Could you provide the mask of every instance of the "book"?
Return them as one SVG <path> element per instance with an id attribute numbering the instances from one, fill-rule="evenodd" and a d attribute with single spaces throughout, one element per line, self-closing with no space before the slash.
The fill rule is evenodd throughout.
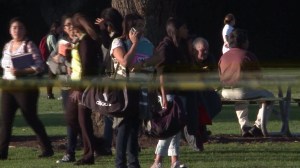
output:
<path id="1" fill-rule="evenodd" d="M 12 55 L 11 57 L 12 63 L 14 68 L 18 69 L 22 69 L 27 68 L 33 65 L 34 65 L 34 61 L 33 58 L 32 53 L 25 53 L 17 55 Z"/>

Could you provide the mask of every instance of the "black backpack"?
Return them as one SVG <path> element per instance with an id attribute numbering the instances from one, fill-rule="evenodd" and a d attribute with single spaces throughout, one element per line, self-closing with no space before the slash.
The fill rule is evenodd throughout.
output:
<path id="1" fill-rule="evenodd" d="M 102 86 L 96 85 L 92 85 L 88 87 L 87 87 L 83 93 L 81 101 L 83 105 L 96 112 L 98 112 L 104 115 L 106 115 L 116 117 L 124 117 L 128 114 L 126 114 L 126 110 L 128 105 L 128 96 L 127 89 L 126 85 L 117 87 L 109 86 L 110 85 Z M 98 82 L 104 83 L 107 82 L 111 82 L 115 79 L 112 79 L 108 77 L 104 77 L 99 79 L 95 79 L 97 83 Z"/>
<path id="2" fill-rule="evenodd" d="M 187 118 L 187 114 L 185 110 L 184 109 L 183 103 L 179 97 L 175 96 L 173 101 L 172 102 L 168 104 L 168 108 L 166 109 L 161 109 L 153 113 L 152 119 L 151 119 L 146 123 L 144 128 L 145 134 L 151 137 L 161 139 L 166 139 L 177 134 L 180 130 L 181 131 L 186 124 Z"/>
<path id="3" fill-rule="evenodd" d="M 94 111 L 102 114 L 105 115 L 116 117 L 123 117 L 127 116 L 129 111 L 125 109 L 127 109 L 129 100 L 128 99 L 128 95 L 126 81 L 129 79 L 124 77 L 123 81 L 124 83 L 123 84 L 119 84 L 118 87 L 115 87 L 109 83 L 116 81 L 116 70 L 113 70 L 113 74 L 105 75 L 100 78 L 96 78 L 89 87 L 87 87 L 83 93 L 81 103 L 85 106 Z M 112 59 L 110 55 L 111 54 L 107 55 L 106 56 L 105 60 L 107 61 L 103 64 L 103 70 L 107 69 L 106 63 L 112 63 Z M 121 65 L 118 62 L 116 69 Z M 104 86 L 95 84 L 100 83 L 105 85 Z M 111 65 L 111 69 L 114 69 L 113 65 Z"/>

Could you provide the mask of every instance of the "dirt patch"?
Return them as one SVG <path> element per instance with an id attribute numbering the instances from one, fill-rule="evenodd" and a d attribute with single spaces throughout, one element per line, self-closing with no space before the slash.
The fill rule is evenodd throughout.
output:
<path id="1" fill-rule="evenodd" d="M 213 135 L 209 137 L 209 141 L 207 143 L 213 144 L 214 143 L 254 143 L 275 142 L 300 142 L 300 137 L 298 136 L 286 137 L 261 137 L 255 138 L 257 137 L 246 138 L 236 135 L 229 135 L 225 134 L 227 135 Z M 11 140 L 10 146 L 21 147 L 36 147 L 38 144 L 36 140 L 35 136 L 13 136 Z M 141 148 L 143 149 L 156 146 L 158 140 L 144 135 L 140 136 L 139 141 Z M 51 139 L 53 145 L 55 150 L 64 150 L 66 142 L 67 142 L 66 137 L 60 136 L 52 136 Z M 187 144 L 183 139 L 181 142 L 182 145 L 187 145 Z"/>

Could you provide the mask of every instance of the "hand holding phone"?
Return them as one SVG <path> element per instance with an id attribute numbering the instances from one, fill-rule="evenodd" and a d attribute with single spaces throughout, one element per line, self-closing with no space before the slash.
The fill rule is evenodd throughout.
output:
<path id="1" fill-rule="evenodd" d="M 132 32 L 137 32 L 137 30 L 133 27 L 129 30 Z"/>
<path id="2" fill-rule="evenodd" d="M 130 30 L 129 35 L 129 39 L 130 39 L 132 43 L 137 43 L 139 39 L 140 35 L 140 34 L 133 26 Z"/>

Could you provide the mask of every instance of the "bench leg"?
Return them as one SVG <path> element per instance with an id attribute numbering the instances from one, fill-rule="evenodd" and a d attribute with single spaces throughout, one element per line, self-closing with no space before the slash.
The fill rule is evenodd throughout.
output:
<path id="1" fill-rule="evenodd" d="M 268 115 L 268 110 L 266 110 L 266 102 L 264 102 L 261 104 L 263 111 L 262 118 L 261 129 L 264 136 L 265 137 L 269 136 L 268 135 L 267 126 L 267 120 L 269 113 Z"/>
<path id="2" fill-rule="evenodd" d="M 289 115 L 291 99 L 291 87 L 289 86 L 287 90 L 286 97 L 285 96 L 284 100 L 279 102 L 280 112 L 282 124 L 281 131 L 281 135 L 287 136 L 291 136 L 291 134 L 289 128 Z M 278 97 L 283 98 L 283 92 L 281 87 L 279 85 L 278 92 Z"/>
<path id="3" fill-rule="evenodd" d="M 289 114 L 290 110 L 291 96 L 291 87 L 288 87 L 287 91 L 286 96 L 283 102 L 280 103 L 281 107 L 280 106 L 281 111 L 280 109 L 281 114 L 282 126 L 281 131 L 282 135 L 287 136 L 291 136 L 291 134 L 289 128 Z"/>

